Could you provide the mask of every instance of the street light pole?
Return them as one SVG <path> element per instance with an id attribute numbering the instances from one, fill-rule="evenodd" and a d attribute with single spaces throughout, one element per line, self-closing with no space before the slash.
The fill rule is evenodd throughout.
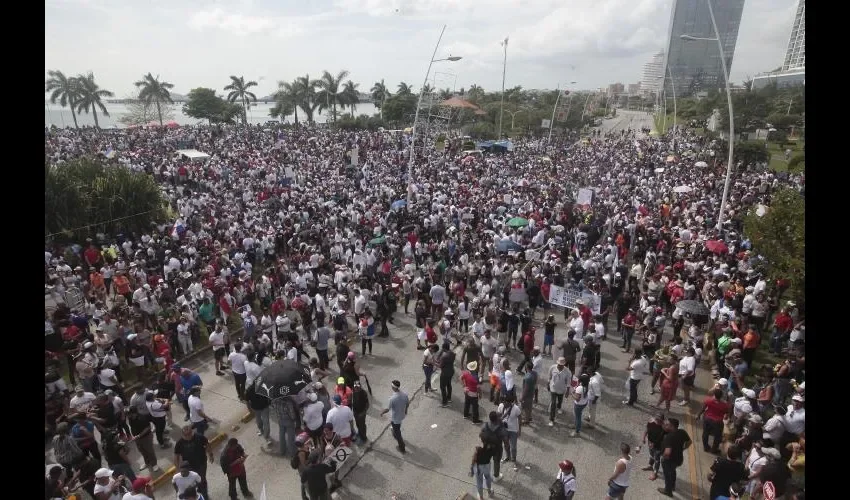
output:
<path id="1" fill-rule="evenodd" d="M 549 132 L 547 141 L 547 145 L 551 143 L 551 139 L 552 131 L 554 126 L 555 118 L 555 114 L 558 108 L 561 93 L 559 83 L 556 87 L 556 91 L 557 93 L 555 105 L 554 105 L 552 114 L 552 118 L 550 122 Z M 571 85 L 577 83 L 573 81 L 568 83 Z"/>
<path id="2" fill-rule="evenodd" d="M 675 89 L 675 83 L 669 66 L 668 64 L 667 70 L 671 83 L 671 87 L 673 98 L 674 111 L 673 124 L 674 131 L 672 140 L 673 152 L 676 153 L 676 136 L 678 132 L 676 123 L 677 119 L 677 101 Z"/>
<path id="3" fill-rule="evenodd" d="M 502 139 L 501 133 L 502 129 L 504 106 L 505 86 L 506 65 L 506 61 L 508 41 L 508 37 L 506 37 L 502 43 L 504 48 L 503 71 L 502 87 L 501 98 L 500 111 L 499 124 L 497 136 L 497 141 Z"/>

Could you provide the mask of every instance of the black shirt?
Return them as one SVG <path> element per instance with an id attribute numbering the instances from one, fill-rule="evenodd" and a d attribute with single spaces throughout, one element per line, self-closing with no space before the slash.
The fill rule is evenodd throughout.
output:
<path id="1" fill-rule="evenodd" d="M 207 449 L 209 445 L 208 438 L 195 434 L 191 439 L 180 438 L 175 445 L 174 453 L 180 455 L 181 459 L 189 462 L 193 470 L 200 468 L 205 468 L 206 462 Z"/>
<path id="2" fill-rule="evenodd" d="M 662 444 L 662 453 L 669 448 L 672 450 L 669 458 L 677 466 L 682 464 L 684 457 L 683 453 L 685 448 L 685 443 L 690 442 L 690 438 L 686 431 L 682 429 L 677 429 L 665 435 Z"/>
<path id="3" fill-rule="evenodd" d="M 711 467 L 711 471 L 715 474 L 711 483 L 710 494 L 710 498 L 713 499 L 719 496 L 727 495 L 731 485 L 748 477 L 746 469 L 743 463 L 739 461 L 733 461 L 722 457 L 718 457 Z"/>
<path id="4" fill-rule="evenodd" d="M 269 398 L 256 393 L 256 386 L 254 382 L 245 390 L 245 395 L 251 409 L 254 410 L 264 410 L 270 406 L 270 402 Z"/>
<path id="5" fill-rule="evenodd" d="M 140 434 L 146 429 L 150 429 L 150 415 L 135 414 L 137 415 L 129 415 L 128 421 L 131 431 L 134 436 L 138 436 Z"/>
<path id="6" fill-rule="evenodd" d="M 114 406 L 111 402 L 108 402 L 102 406 L 98 407 L 96 414 L 98 418 L 103 419 L 102 425 L 107 428 L 116 426 L 118 423 L 118 418 L 116 414 Z"/>
<path id="7" fill-rule="evenodd" d="M 787 484 L 791 476 L 789 469 L 784 461 L 778 461 L 774 462 L 769 462 L 762 467 L 758 475 L 759 479 L 764 483 L 769 481 L 772 482 L 775 487 L 777 498 L 785 494 L 787 488 Z"/>
<path id="8" fill-rule="evenodd" d="M 660 447 L 664 437 L 665 433 L 661 424 L 659 424 L 653 420 L 649 422 L 646 426 L 647 438 L 648 442 L 652 444 L 656 447 Z"/>
<path id="9" fill-rule="evenodd" d="M 492 450 L 486 447 L 482 447 L 477 451 L 475 463 L 482 465 L 487 464 L 491 461 L 493 454 Z"/>
<path id="10" fill-rule="evenodd" d="M 336 470 L 336 463 L 332 461 L 330 465 L 323 463 L 308 466 L 301 472 L 301 481 L 307 484 L 307 489 L 311 497 L 316 497 L 327 492 L 328 488 L 326 479 L 326 475 Z"/>

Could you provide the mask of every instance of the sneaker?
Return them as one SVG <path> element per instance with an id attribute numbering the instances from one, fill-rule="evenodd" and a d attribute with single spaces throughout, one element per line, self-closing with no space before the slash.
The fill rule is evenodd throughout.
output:
<path id="1" fill-rule="evenodd" d="M 513 468 L 514 471 L 518 471 L 519 470 L 519 466 L 515 464 Z"/>
<path id="2" fill-rule="evenodd" d="M 683 400 L 678 403 L 679 406 L 684 406 L 688 405 L 688 402 Z"/>
<path id="3" fill-rule="evenodd" d="M 268 447 L 272 447 L 274 442 L 273 441 L 272 439 L 268 438 L 266 441 L 266 446 Z"/>
<path id="4" fill-rule="evenodd" d="M 262 432 L 260 431 L 258 431 L 256 435 L 258 436 L 262 436 Z"/>
<path id="5" fill-rule="evenodd" d="M 501 463 L 505 463 L 509 461 L 510 461 L 509 457 L 504 457 L 503 459 L 502 457 Z"/>
<path id="6" fill-rule="evenodd" d="M 558 414 L 563 415 L 564 413 L 563 409 L 558 409 L 557 412 Z"/>
<path id="7" fill-rule="evenodd" d="M 550 427 L 553 427 L 554 425 L 555 424 L 551 421 L 546 424 Z"/>
<path id="8" fill-rule="evenodd" d="M 494 475 L 493 477 L 493 481 L 496 482 L 497 482 L 504 476 L 500 474 L 498 475 Z"/>
<path id="9" fill-rule="evenodd" d="M 570 437 L 574 437 L 578 436 L 578 433 L 574 431 L 570 433 Z"/>
<path id="10" fill-rule="evenodd" d="M 248 491 L 249 492 L 243 493 L 243 496 L 246 498 L 254 498 L 254 496 L 252 492 Z"/>
<path id="11" fill-rule="evenodd" d="M 488 494 L 490 498 L 494 498 L 495 496 L 494 491 L 491 489 L 489 489 L 488 492 Z"/>
<path id="12" fill-rule="evenodd" d="M 146 469 L 147 469 L 147 464 L 142 464 L 139 468 L 140 471 L 142 471 Z"/>
<path id="13" fill-rule="evenodd" d="M 653 470 L 653 466 L 647 466 L 640 469 L 643 471 L 651 471 Z"/>
<path id="14" fill-rule="evenodd" d="M 627 405 L 629 404 L 628 400 L 624 400 L 623 399 L 622 404 Z"/>
<path id="15" fill-rule="evenodd" d="M 219 376 L 223 376 L 224 374 L 223 372 L 219 370 L 220 371 L 216 371 L 215 374 Z"/>
<path id="16" fill-rule="evenodd" d="M 672 492 L 670 492 L 666 491 L 663 487 L 659 487 L 657 491 L 663 495 L 667 497 L 673 497 L 673 496 Z"/>
<path id="17" fill-rule="evenodd" d="M 153 471 L 156 472 L 161 472 L 161 467 L 157 465 L 154 465 L 152 468 Z"/>

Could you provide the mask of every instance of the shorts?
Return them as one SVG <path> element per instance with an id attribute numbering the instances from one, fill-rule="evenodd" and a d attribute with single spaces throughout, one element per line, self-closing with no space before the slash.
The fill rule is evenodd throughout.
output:
<path id="1" fill-rule="evenodd" d="M 608 497 L 614 499 L 618 499 L 623 498 L 626 491 L 628 487 L 622 486 L 617 484 L 612 481 L 608 483 L 609 488 L 608 493 Z"/>
<path id="2" fill-rule="evenodd" d="M 225 350 L 223 347 L 217 350 L 214 350 L 214 358 L 219 361 L 225 357 Z"/>
<path id="3" fill-rule="evenodd" d="M 683 377 L 682 383 L 683 381 L 684 386 L 690 387 L 694 387 L 695 377 L 695 375 L 691 375 L 689 376 Z"/>
<path id="4" fill-rule="evenodd" d="M 547 346 L 553 346 L 554 344 L 554 334 L 550 335 L 551 334 L 544 334 L 544 347 Z"/>

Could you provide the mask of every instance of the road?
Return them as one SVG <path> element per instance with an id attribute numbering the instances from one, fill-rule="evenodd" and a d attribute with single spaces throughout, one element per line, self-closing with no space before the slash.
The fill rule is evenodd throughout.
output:
<path id="1" fill-rule="evenodd" d="M 654 129 L 654 123 L 653 114 L 641 111 L 633 111 L 618 109 L 615 117 L 603 120 L 601 125 L 597 128 L 601 130 L 602 134 L 613 133 L 628 129 L 640 131 L 640 129 L 645 128 Z"/>
<path id="2" fill-rule="evenodd" d="M 358 448 L 355 465 L 345 477 L 338 496 L 345 499 L 457 499 L 466 493 L 475 494 L 474 480 L 468 474 L 472 451 L 478 443 L 479 428 L 462 418 L 463 393 L 455 382 L 453 402 L 447 409 L 440 406 L 439 397 L 422 391 L 421 351 L 417 351 L 412 315 L 405 316 L 403 310 L 396 314 L 396 326 L 390 329 L 390 338 L 375 341 L 374 355 L 362 359 L 363 370 L 368 374 L 374 393 L 367 420 L 371 445 Z M 607 490 L 607 482 L 618 456 L 621 441 L 635 448 L 652 413 L 656 396 L 650 396 L 648 382 L 641 383 L 638 404 L 632 409 L 621 404 L 628 358 L 618 347 L 616 333 L 603 344 L 601 373 L 604 378 L 604 394 L 599 404 L 597 428 L 584 430 L 580 438 L 570 438 L 566 421 L 572 422 L 572 404 L 565 402 L 565 414 L 557 416 L 555 427 L 547 427 L 549 394 L 541 382 L 540 404 L 534 408 L 532 424 L 523 428 L 518 447 L 518 471 L 509 464 L 502 468 L 503 478 L 494 485 L 496 498 L 548 499 L 548 488 L 557 473 L 557 463 L 565 458 L 574 461 L 578 471 L 579 498 L 603 498 Z M 238 402 L 231 374 L 215 376 L 210 354 L 188 361 L 187 366 L 200 374 L 204 383 L 203 399 L 208 414 L 222 421 L 207 432 L 208 438 L 224 432 L 239 439 L 249 455 L 246 464 L 249 486 L 257 496 L 265 483 L 269 499 L 298 499 L 298 480 L 287 459 L 265 452 L 254 422 L 241 423 L 247 409 Z M 677 417 L 695 442 L 678 473 L 676 498 L 701 498 L 699 491 L 707 492 L 706 485 L 701 485 L 712 456 L 702 453 L 699 434 L 685 415 L 688 409 L 674 404 L 670 415 Z M 401 429 L 409 448 L 406 456 L 399 453 L 390 432 L 388 419 L 379 415 L 390 394 L 390 382 L 397 378 L 411 398 L 410 412 Z M 640 468 L 647 464 L 647 451 L 635 456 L 628 497 L 651 499 L 663 497 L 655 491 L 663 481 L 650 482 Z M 217 464 L 211 464 L 207 473 L 212 499 L 227 498 L 227 481 Z M 183 423 L 183 409 L 174 406 L 171 436 L 179 436 L 179 428 Z M 698 393 L 704 395 L 711 380 L 705 369 L 700 371 L 697 381 Z M 166 471 L 171 465 L 172 451 L 156 448 L 161 467 Z M 172 499 L 170 481 L 162 481 L 158 497 Z M 136 471 L 142 461 L 134 446 L 130 446 Z M 481 406 L 482 419 L 493 407 L 484 397 Z M 561 324 L 556 330 L 556 342 L 566 336 L 566 329 Z M 518 365 L 521 356 L 511 352 L 512 366 Z M 277 442 L 277 425 L 273 422 L 272 436 Z M 547 373 L 553 361 L 548 359 L 543 362 Z M 695 415 L 699 408 L 693 404 L 690 409 Z M 556 316 L 560 320 L 563 316 L 558 310 Z M 214 452 L 218 460 L 219 448 Z"/>

